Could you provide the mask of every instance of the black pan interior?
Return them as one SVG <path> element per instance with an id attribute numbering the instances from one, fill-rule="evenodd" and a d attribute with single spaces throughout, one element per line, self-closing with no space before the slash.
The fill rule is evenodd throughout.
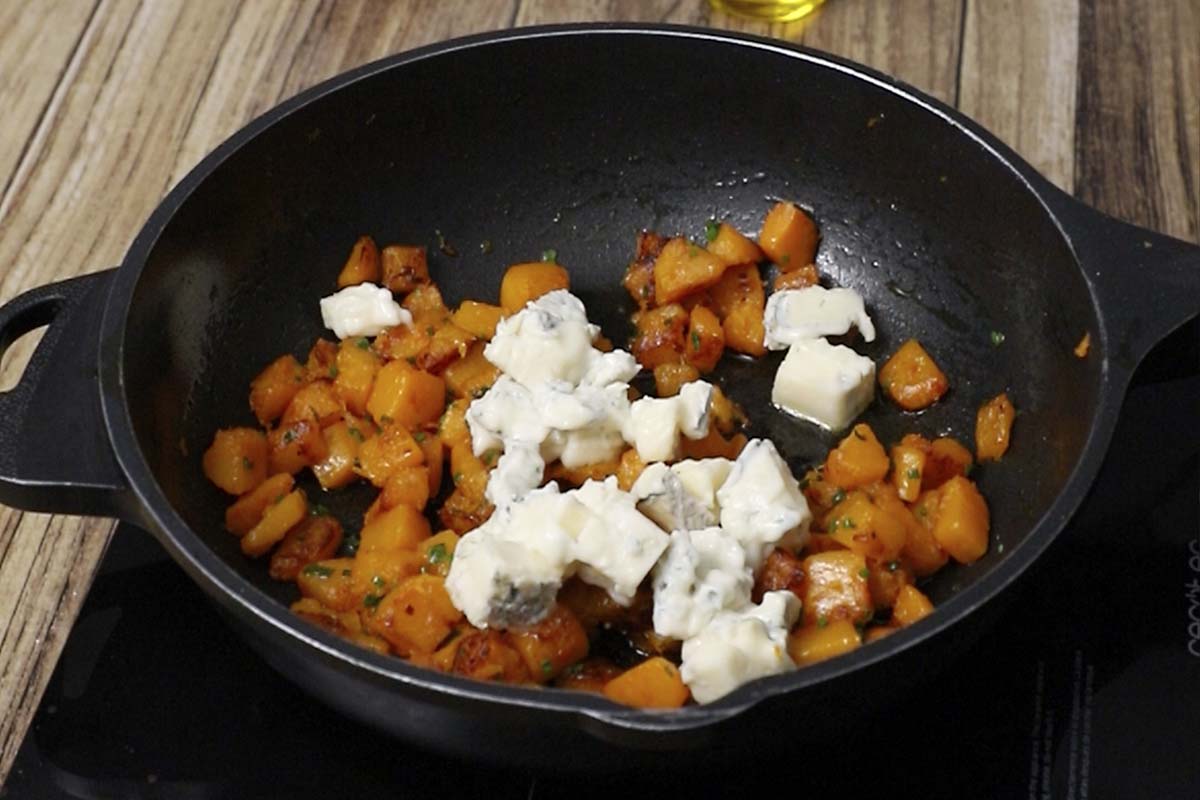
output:
<path id="1" fill-rule="evenodd" d="M 1003 462 L 976 471 L 993 513 L 994 546 L 978 564 L 941 573 L 930 588 L 937 601 L 989 570 L 1019 545 L 1062 488 L 1084 445 L 1096 404 L 1101 358 L 1075 359 L 1070 349 L 1097 321 L 1084 281 L 1063 236 L 1019 177 L 954 125 L 927 109 L 837 68 L 758 47 L 670 35 L 592 34 L 510 41 L 462 49 L 384 70 L 307 105 L 266 129 L 212 171 L 163 230 L 137 286 L 124 352 L 128 400 L 144 454 L 178 512 L 223 559 L 275 597 L 289 599 L 290 589 L 267 580 L 263 563 L 246 561 L 220 522 L 229 499 L 203 481 L 198 462 L 216 427 L 253 423 L 247 403 L 248 381 L 283 351 L 302 357 L 322 329 L 316 300 L 334 289 L 334 278 L 356 236 L 429 245 L 432 270 L 448 301 L 495 298 L 504 266 L 555 249 L 594 318 L 614 340 L 625 340 L 630 304 L 619 283 L 640 228 L 702 237 L 705 220 L 721 217 L 753 233 L 773 199 L 786 197 L 812 209 L 823 234 L 817 266 L 829 282 L 862 292 L 881 335 L 875 343 L 854 345 L 879 362 L 909 336 L 919 337 L 948 374 L 953 388 L 940 404 L 919 415 L 903 414 L 880 397 L 865 417 L 886 443 L 911 430 L 972 440 L 975 410 L 984 399 L 1006 390 L 1019 410 L 1013 447 Z M 752 418 L 752 433 L 773 438 L 797 471 L 820 459 L 834 438 L 772 410 L 767 402 L 777 356 L 754 362 L 727 358 L 716 376 Z M 321 500 L 353 527 L 370 494 L 362 489 Z M 439 233 L 454 252 L 439 252 Z"/>

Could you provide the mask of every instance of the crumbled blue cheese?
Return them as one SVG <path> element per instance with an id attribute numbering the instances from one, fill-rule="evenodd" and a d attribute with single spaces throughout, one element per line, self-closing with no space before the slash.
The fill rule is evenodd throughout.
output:
<path id="1" fill-rule="evenodd" d="M 749 603 L 753 580 L 752 570 L 746 562 L 744 549 L 736 538 L 719 526 L 694 531 L 676 530 L 672 532 L 666 554 L 655 568 L 653 575 L 653 624 L 655 632 L 662 636 L 685 639 L 699 634 L 720 611 L 740 609 Z"/>
<path id="2" fill-rule="evenodd" d="M 484 350 L 485 358 L 519 383 L 529 387 L 545 381 L 563 381 L 571 385 L 579 385 L 595 353 L 592 343 L 600 329 L 588 322 L 583 302 L 565 290 L 556 290 L 531 301 L 522 311 L 500 321 L 493 337 Z"/>
<path id="3" fill-rule="evenodd" d="M 474 626 L 504 628 L 537 622 L 551 610 L 562 582 L 576 573 L 587 582 L 604 588 L 617 603 L 629 605 L 638 587 L 668 546 L 668 536 L 635 509 L 635 497 L 619 489 L 614 477 L 604 482 L 588 481 L 578 489 L 561 494 L 554 483 L 534 490 L 498 509 L 487 522 L 463 536 L 457 546 L 445 584 L 452 602 Z"/>
<path id="4" fill-rule="evenodd" d="M 812 516 L 805 498 L 794 476 L 770 440 L 755 439 L 749 441 L 738 457 L 728 477 L 717 492 L 721 527 L 738 541 L 745 550 L 747 563 L 755 570 L 775 546 L 781 544 L 798 549 L 807 543 Z"/>
<path id="5" fill-rule="evenodd" d="M 799 599 L 790 591 L 773 591 L 765 594 L 760 605 L 719 613 L 696 635 L 683 642 L 681 676 L 698 703 L 708 703 L 718 699 L 751 680 L 788 671 L 796 667 L 787 651 L 788 631 L 798 618 L 801 609 Z"/>
<path id="6" fill-rule="evenodd" d="M 693 381 L 683 385 L 676 396 L 664 398 L 643 397 L 632 403 L 626 438 L 636 449 L 640 458 L 646 462 L 665 461 L 677 459 L 681 434 L 693 440 L 704 438 L 709 432 L 709 414 L 714 386 L 704 381 Z"/>
<path id="7" fill-rule="evenodd" d="M 826 336 L 846 334 L 852 327 L 857 327 L 866 342 L 875 340 L 875 329 L 866 311 L 862 297 L 856 291 L 846 288 L 826 288 L 816 285 L 799 289 L 775 292 L 769 297 L 764 313 L 765 347 L 774 350 L 785 349 L 796 342 Z"/>
<path id="8" fill-rule="evenodd" d="M 772 403 L 782 410 L 834 431 L 843 429 L 868 407 L 874 398 L 875 366 L 872 360 L 843 345 L 832 345 L 823 338 L 796 341 L 789 349 L 777 372 L 772 391 Z"/>
<path id="9" fill-rule="evenodd" d="M 711 527 L 717 524 L 717 517 L 704 503 L 690 492 L 673 468 L 659 461 L 646 467 L 631 488 L 631 493 L 637 500 L 637 509 L 656 523 L 665 531 L 681 530 L 693 530 Z"/>
<path id="10" fill-rule="evenodd" d="M 579 529 L 591 514 L 575 499 L 560 494 L 555 484 L 525 494 L 522 501 L 497 510 L 490 519 L 466 535 L 458 542 L 445 585 L 452 602 L 477 627 L 502 627 L 537 622 L 551 610 L 558 590 L 573 561 L 574 541 Z"/>
<path id="11" fill-rule="evenodd" d="M 678 477 L 684 488 L 717 519 L 719 514 L 719 507 L 717 499 L 717 492 L 730 473 L 734 462 L 728 459 L 715 457 L 696 460 L 690 459 L 679 461 L 671 465 L 671 469 Z"/>
<path id="12" fill-rule="evenodd" d="M 616 478 L 610 477 L 603 481 L 587 480 L 579 489 L 569 493 L 593 513 L 595 521 L 581 528 L 575 540 L 574 556 L 579 566 L 579 575 L 582 580 L 605 589 L 612 598 L 622 605 L 630 604 L 638 588 L 668 546 L 668 536 L 635 508 L 635 496 L 619 489 Z"/>
<path id="13" fill-rule="evenodd" d="M 324 326 L 334 331 L 339 339 L 366 336 L 376 336 L 388 328 L 402 324 L 412 326 L 412 315 L 394 300 L 392 293 L 387 288 L 368 283 L 363 283 L 345 288 L 319 301 Z"/>

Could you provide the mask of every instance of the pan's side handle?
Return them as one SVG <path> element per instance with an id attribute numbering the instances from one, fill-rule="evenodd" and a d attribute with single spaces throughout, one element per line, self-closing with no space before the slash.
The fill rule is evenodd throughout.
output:
<path id="1" fill-rule="evenodd" d="M 15 388 L 0 394 L 0 503 L 29 511 L 130 518 L 133 500 L 127 481 L 115 459 L 101 410 L 98 377 L 100 319 L 115 269 L 59 282 L 30 290 L 0 307 L 0 357 L 18 337 L 43 326 L 49 326 Z"/>
<path id="2" fill-rule="evenodd" d="M 1093 284 L 1109 335 L 1111 364 L 1130 374 L 1152 348 L 1185 323 L 1200 314 L 1200 246 L 1119 221 L 1056 191 L 1051 202 Z"/>

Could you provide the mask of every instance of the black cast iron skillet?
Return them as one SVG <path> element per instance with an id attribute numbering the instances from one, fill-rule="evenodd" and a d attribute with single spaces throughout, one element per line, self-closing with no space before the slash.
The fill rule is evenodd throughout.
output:
<path id="1" fill-rule="evenodd" d="M 518 30 L 453 41 L 371 64 L 302 93 L 252 123 L 213 152 L 167 196 L 139 233 L 120 268 L 36 289 L 0 308 L 2 343 L 47 322 L 51 325 L 18 387 L 0 398 L 0 500 L 30 510 L 123 517 L 152 532 L 270 663 L 312 693 L 346 713 L 403 737 L 476 757 L 559 766 L 632 764 L 631 752 L 670 753 L 708 762 L 805 737 L 831 736 L 935 668 L 978 627 L 967 625 L 1044 550 L 1083 500 L 1105 454 L 1131 373 L 1148 349 L 1200 309 L 1200 248 L 1106 218 L 1058 191 L 1002 144 L 950 108 L 869 69 L 777 42 L 698 29 L 601 25 Z M 245 560 L 220 522 L 227 499 L 202 479 L 198 461 L 215 428 L 250 421 L 245 387 L 260 367 L 284 350 L 302 355 L 322 330 L 317 307 L 356 236 L 430 244 L 435 276 L 448 299 L 494 298 L 503 266 L 555 247 L 591 313 L 615 339 L 627 334 L 628 301 L 618 283 L 639 228 L 699 235 L 704 219 L 724 218 L 751 232 L 776 197 L 812 207 L 823 234 L 818 265 L 823 275 L 862 292 L 882 334 L 862 351 L 879 360 L 909 336 L 918 336 L 950 375 L 953 389 L 941 403 L 920 415 L 904 415 L 881 399 L 865 416 L 886 442 L 909 430 L 971 438 L 975 410 L 984 399 L 1006 390 L 1019 410 L 1013 447 L 1003 461 L 976 473 L 994 514 L 991 549 L 978 564 L 945 570 L 929 586 L 939 609 L 929 619 L 846 657 L 743 687 L 715 704 L 662 714 L 617 708 L 598 696 L 473 683 L 359 650 L 289 614 L 289 588 L 267 580 L 263 563 Z M 821 457 L 832 438 L 771 410 L 767 398 L 778 356 L 757 362 L 728 359 L 718 377 L 751 414 L 753 433 L 772 437 L 797 470 Z M 347 522 L 366 504 L 361 491 L 332 499 Z M 1082 360 L 1071 349 L 1086 332 L 1092 349 Z M 438 230 L 458 254 L 437 251 Z"/>

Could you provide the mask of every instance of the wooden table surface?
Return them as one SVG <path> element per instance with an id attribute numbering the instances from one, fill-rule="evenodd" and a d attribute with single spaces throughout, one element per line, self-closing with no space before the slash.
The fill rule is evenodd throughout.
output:
<path id="1" fill-rule="evenodd" d="M 1111 214 L 1194 242 L 1200 234 L 1200 1 L 1184 0 L 832 0 L 812 19 L 786 25 L 755 24 L 712 12 L 704 0 L 207 0 L 0 0 L 0 303 L 35 285 L 116 265 L 158 201 L 201 157 L 244 123 L 307 86 L 364 62 L 448 37 L 513 26 L 584 20 L 663 21 L 752 31 L 818 48 L 870 64 L 955 105 L 985 125 L 1061 186 Z M 14 757 L 111 534 L 111 522 L 25 513 L 0 507 L 0 786 Z M 0 389 L 12 386 L 34 343 L 34 336 L 20 340 L 4 358 Z"/>

